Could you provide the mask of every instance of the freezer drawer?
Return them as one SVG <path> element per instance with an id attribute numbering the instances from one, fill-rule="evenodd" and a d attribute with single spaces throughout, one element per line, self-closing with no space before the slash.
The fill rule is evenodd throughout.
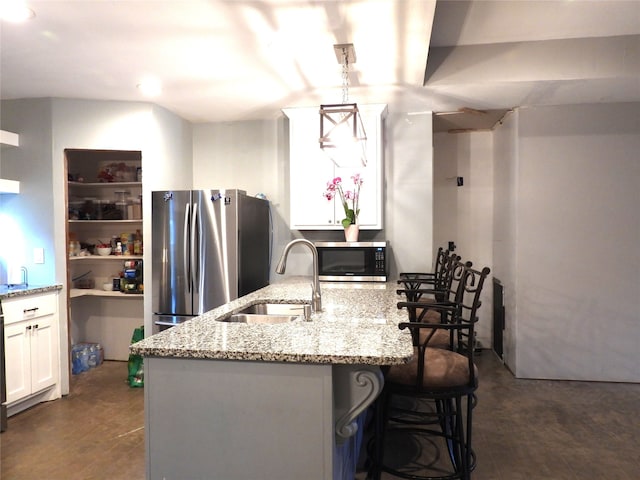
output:
<path id="1" fill-rule="evenodd" d="M 153 329 L 152 333 L 155 334 L 195 318 L 194 316 L 176 315 L 157 315 L 157 314 L 153 316 Z"/>

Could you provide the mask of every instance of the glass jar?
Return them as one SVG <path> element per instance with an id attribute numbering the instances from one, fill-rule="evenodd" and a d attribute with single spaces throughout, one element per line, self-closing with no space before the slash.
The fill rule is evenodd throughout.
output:
<path id="1" fill-rule="evenodd" d="M 68 204 L 68 208 L 69 220 L 80 220 L 80 213 L 82 209 L 84 202 L 83 200 L 70 200 Z"/>
<path id="2" fill-rule="evenodd" d="M 127 202 L 120 202 L 116 201 L 115 204 L 116 210 L 121 213 L 120 214 L 122 220 L 127 220 L 128 218 L 127 206 Z"/>
<path id="3" fill-rule="evenodd" d="M 75 241 L 73 240 L 69 242 L 69 255 L 70 257 L 74 257 L 79 256 L 81 250 L 81 246 L 79 241 Z"/>
<path id="4" fill-rule="evenodd" d="M 96 220 L 98 215 L 97 210 L 98 210 L 97 205 L 97 199 L 94 197 L 85 197 L 83 205 L 81 209 L 80 216 L 79 220 Z"/>
<path id="5" fill-rule="evenodd" d="M 115 204 L 116 210 L 120 212 L 121 219 L 125 220 L 129 218 L 128 215 L 128 210 L 127 206 L 128 206 L 127 198 L 130 192 L 126 191 L 115 191 L 116 199 Z"/>

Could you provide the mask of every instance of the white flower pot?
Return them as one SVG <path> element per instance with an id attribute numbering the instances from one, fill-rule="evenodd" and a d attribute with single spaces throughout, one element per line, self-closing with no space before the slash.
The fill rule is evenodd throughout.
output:
<path id="1" fill-rule="evenodd" d="M 347 242 L 356 242 L 358 241 L 359 231 L 359 225 L 355 224 L 348 225 L 350 226 L 344 228 L 345 232 L 345 238 Z"/>

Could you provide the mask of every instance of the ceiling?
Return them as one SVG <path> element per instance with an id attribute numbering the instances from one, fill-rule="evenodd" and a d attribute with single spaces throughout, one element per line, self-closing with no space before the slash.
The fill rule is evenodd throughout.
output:
<path id="1" fill-rule="evenodd" d="M 194 123 L 274 118 L 281 115 L 280 108 L 342 102 L 341 69 L 332 45 L 353 42 L 357 59 L 350 69 L 349 98 L 359 103 L 389 103 L 389 110 L 417 115 L 437 112 L 434 123 L 435 131 L 491 129 L 507 110 L 520 106 L 586 103 L 640 101 L 640 1 L 595 0 L 494 1 L 378 0 L 155 0 L 96 1 L 92 0 L 26 0 L 37 15 L 23 24 L 0 22 L 0 94 L 2 99 L 54 97 L 153 102 Z M 135 86 L 148 76 L 161 80 L 163 93 L 154 99 L 144 98 Z"/>

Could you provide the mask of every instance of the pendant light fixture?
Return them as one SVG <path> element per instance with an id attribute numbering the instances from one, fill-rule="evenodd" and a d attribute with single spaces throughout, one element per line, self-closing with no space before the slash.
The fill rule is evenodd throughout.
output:
<path id="1" fill-rule="evenodd" d="M 337 59 L 342 65 L 342 104 L 325 104 L 320 106 L 320 147 L 338 167 L 366 166 L 366 134 L 360 113 L 356 103 L 349 103 L 349 65 L 356 62 L 355 50 L 353 44 L 338 44 L 333 46 Z"/>

